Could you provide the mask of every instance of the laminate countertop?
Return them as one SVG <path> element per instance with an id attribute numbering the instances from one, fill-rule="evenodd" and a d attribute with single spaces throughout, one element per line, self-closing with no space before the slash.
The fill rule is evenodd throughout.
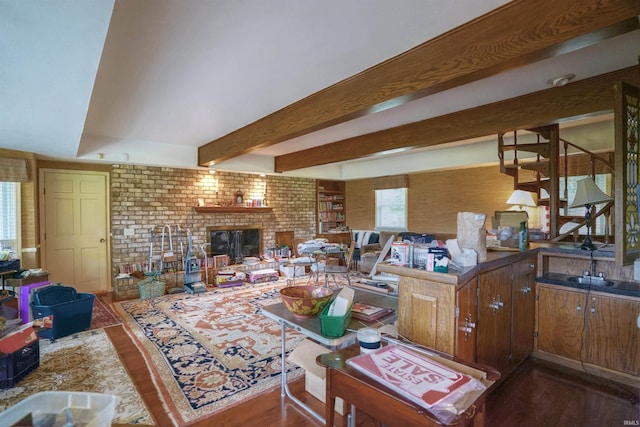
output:
<path id="1" fill-rule="evenodd" d="M 537 255 L 541 252 L 560 256 L 588 258 L 592 256 L 599 259 L 615 258 L 615 253 L 613 245 L 604 245 L 592 253 L 579 249 L 579 244 L 560 243 L 532 242 L 528 251 L 496 251 L 488 250 L 486 260 L 474 266 L 460 268 L 450 265 L 447 273 L 432 272 L 420 269 L 399 266 L 388 263 L 381 263 L 376 266 L 378 272 L 454 285 L 459 288 L 478 275 Z M 640 297 L 640 282 L 612 280 L 613 286 L 589 285 L 570 281 L 568 277 L 575 277 L 575 275 L 552 273 L 546 273 L 536 278 L 538 282 L 546 283 L 578 289 L 588 289 L 595 291 L 634 297 Z"/>

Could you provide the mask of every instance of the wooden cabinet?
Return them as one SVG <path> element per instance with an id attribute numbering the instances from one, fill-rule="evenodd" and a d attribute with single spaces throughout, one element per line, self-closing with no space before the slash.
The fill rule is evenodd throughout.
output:
<path id="1" fill-rule="evenodd" d="M 317 225 L 316 234 L 319 235 L 337 230 L 346 229 L 345 181 L 316 180 L 317 190 Z"/>
<path id="2" fill-rule="evenodd" d="M 528 357 L 532 353 L 534 345 L 535 317 L 535 295 L 536 257 L 531 257 L 524 260 L 516 262 L 512 265 L 512 272 L 513 276 L 512 285 L 512 317 L 511 340 L 511 368 L 514 368 Z"/>
<path id="3" fill-rule="evenodd" d="M 398 331 L 400 335 L 420 344 L 454 356 L 455 306 L 455 293 L 456 287 L 449 284 L 440 283 L 433 281 L 401 276 L 399 286 Z"/>
<path id="4" fill-rule="evenodd" d="M 454 285 L 416 278 L 400 276 L 399 297 L 398 330 L 399 334 L 417 343 L 456 357 L 460 360 L 471 363 L 475 363 L 477 312 L 476 308 L 477 290 L 477 281 L 475 277 L 458 288 Z"/>
<path id="5" fill-rule="evenodd" d="M 534 342 L 535 316 L 535 285 L 536 263 L 535 256 L 514 263 L 479 275 L 478 280 L 478 311 L 477 362 L 491 366 L 498 370 L 504 376 L 529 356 L 533 350 Z"/>
<path id="6" fill-rule="evenodd" d="M 539 283 L 537 283 L 537 349 L 546 352 L 575 360 L 583 360 L 582 336 L 584 329 L 584 318 L 585 294 L 580 291 L 558 288 Z"/>
<path id="7" fill-rule="evenodd" d="M 476 360 L 476 351 L 477 335 L 476 331 L 477 325 L 477 280 L 474 278 L 456 292 L 456 297 L 455 356 L 460 360 L 473 364 Z"/>
<path id="8" fill-rule="evenodd" d="M 640 313 L 640 300 L 619 296 L 602 294 L 538 283 L 537 288 L 537 350 L 573 360 L 587 363 L 633 376 L 640 376 L 640 329 L 637 324 Z"/>
<path id="9" fill-rule="evenodd" d="M 477 341 L 477 362 L 496 368 L 504 377 L 510 366 L 511 315 L 512 300 L 511 295 L 511 264 L 503 267 L 478 275 L 478 318 Z"/>
<path id="10" fill-rule="evenodd" d="M 635 376 L 640 376 L 640 326 L 638 322 L 640 318 L 640 301 L 610 296 L 592 294 L 589 298 L 587 308 L 589 341 L 588 352 L 588 359 L 590 363 Z"/>

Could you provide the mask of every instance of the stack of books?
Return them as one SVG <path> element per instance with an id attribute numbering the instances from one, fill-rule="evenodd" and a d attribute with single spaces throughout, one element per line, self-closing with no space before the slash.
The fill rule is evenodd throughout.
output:
<path id="1" fill-rule="evenodd" d="M 352 308 L 352 317 L 361 320 L 368 322 L 380 319 L 394 313 L 395 311 L 393 308 L 378 306 L 370 304 L 358 302 L 354 302 Z"/>

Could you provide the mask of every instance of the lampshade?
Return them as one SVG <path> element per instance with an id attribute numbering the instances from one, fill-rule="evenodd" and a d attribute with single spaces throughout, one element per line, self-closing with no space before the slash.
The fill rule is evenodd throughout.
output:
<path id="1" fill-rule="evenodd" d="M 505 202 L 510 205 L 527 206 L 533 207 L 537 205 L 534 200 L 531 192 L 520 190 L 514 190 L 509 199 Z"/>
<path id="2" fill-rule="evenodd" d="M 575 197 L 569 208 L 578 207 L 588 205 L 592 205 L 613 200 L 613 198 L 609 196 L 597 187 L 592 178 L 586 178 L 577 182 L 577 187 Z"/>

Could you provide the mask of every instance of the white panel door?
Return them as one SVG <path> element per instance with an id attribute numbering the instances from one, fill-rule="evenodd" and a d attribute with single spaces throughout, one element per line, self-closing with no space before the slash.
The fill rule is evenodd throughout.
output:
<path id="1" fill-rule="evenodd" d="M 110 292 L 110 281 L 108 271 L 108 238 L 109 234 L 107 205 L 108 195 L 108 174 L 103 172 L 42 170 L 40 174 L 41 192 L 41 230 L 43 250 L 43 266 L 49 273 L 50 280 L 74 287 L 80 292 Z"/>

